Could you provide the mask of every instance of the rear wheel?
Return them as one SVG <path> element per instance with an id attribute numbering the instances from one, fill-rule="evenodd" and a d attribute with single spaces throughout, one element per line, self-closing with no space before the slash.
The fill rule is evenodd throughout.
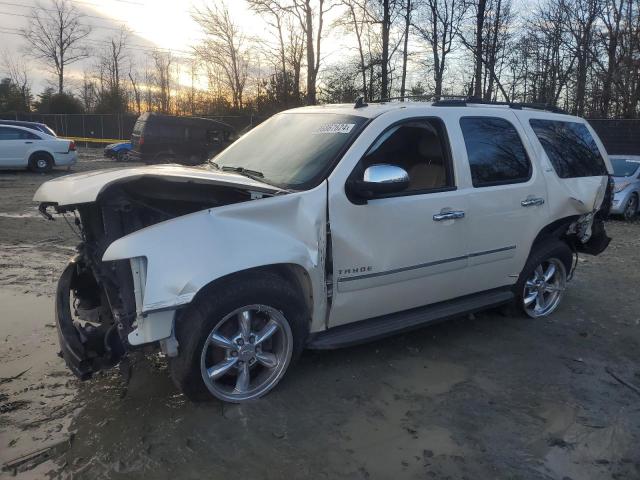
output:
<path id="1" fill-rule="evenodd" d="M 635 193 L 630 196 L 624 209 L 623 216 L 626 221 L 630 221 L 634 218 L 637 213 L 638 207 L 638 197 Z"/>
<path id="2" fill-rule="evenodd" d="M 118 151 L 116 155 L 116 161 L 118 162 L 122 162 L 126 160 L 126 158 L 127 152 L 123 150 L 119 151 Z"/>
<path id="3" fill-rule="evenodd" d="M 571 268 L 572 258 L 572 252 L 565 243 L 558 241 L 549 241 L 534 248 L 522 272 L 516 285 L 516 296 L 519 309 L 530 317 L 535 318 L 547 316 L 554 312 L 560 304 L 566 288 L 567 275 Z"/>
<path id="4" fill-rule="evenodd" d="M 308 323 L 304 305 L 294 287 L 278 276 L 268 274 L 259 276 L 250 276 L 219 287 L 200 299 L 186 311 L 176 324 L 176 335 L 179 345 L 179 355 L 170 361 L 171 376 L 178 387 L 192 400 L 203 400 L 213 396 L 224 401 L 238 403 L 261 397 L 270 391 L 283 377 L 290 364 L 301 353 L 308 331 Z"/>
<path id="5" fill-rule="evenodd" d="M 52 170 L 53 166 L 53 158 L 48 154 L 43 152 L 41 153 L 36 153 L 32 155 L 29 161 L 29 167 L 33 172 L 40 173 L 46 173 Z"/>

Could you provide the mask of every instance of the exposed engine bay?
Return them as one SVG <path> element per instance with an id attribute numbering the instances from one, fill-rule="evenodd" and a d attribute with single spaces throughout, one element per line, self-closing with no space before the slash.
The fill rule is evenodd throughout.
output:
<path id="1" fill-rule="evenodd" d="M 167 220 L 212 208 L 269 196 L 268 193 L 245 190 L 241 188 L 196 182 L 173 181 L 169 178 L 145 176 L 113 184 L 100 193 L 95 202 L 76 205 L 59 206 L 45 203 L 40 204 L 40 212 L 50 219 L 54 217 L 47 211 L 52 206 L 76 231 L 81 241 L 77 248 L 78 253 L 60 278 L 56 299 L 56 310 L 62 354 L 70 368 L 82 379 L 88 378 L 92 372 L 117 364 L 127 349 L 134 347 L 127 340 L 134 327 L 141 308 L 136 303 L 137 290 L 132 273 L 132 264 L 127 260 L 102 262 L 103 255 L 108 246 L 118 239 L 134 232 Z M 73 225 L 68 219 L 73 215 Z"/>

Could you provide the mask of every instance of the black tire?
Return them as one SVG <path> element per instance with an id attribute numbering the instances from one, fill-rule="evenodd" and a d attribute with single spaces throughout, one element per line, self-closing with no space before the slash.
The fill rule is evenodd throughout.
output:
<path id="1" fill-rule="evenodd" d="M 540 265 L 549 260 L 554 258 L 560 260 L 566 269 L 566 275 L 571 272 L 573 256 L 573 252 L 566 243 L 556 239 L 549 239 L 534 246 L 524 267 L 520 274 L 517 282 L 514 287 L 515 301 L 514 305 L 517 311 L 526 316 L 530 316 L 527 312 L 524 305 L 524 294 L 526 281 L 533 275 L 536 268 Z"/>
<path id="2" fill-rule="evenodd" d="M 126 161 L 127 152 L 120 150 L 122 151 L 118 151 L 115 157 L 116 161 L 118 162 L 122 162 Z"/>
<path id="3" fill-rule="evenodd" d="M 29 169 L 36 173 L 47 173 L 51 171 L 53 167 L 54 162 L 52 156 L 45 152 L 39 152 L 32 155 L 29 160 Z"/>
<path id="4" fill-rule="evenodd" d="M 201 354 L 208 336 L 217 323 L 230 313 L 246 305 L 260 304 L 269 306 L 281 312 L 290 326 L 293 339 L 292 354 L 288 369 L 300 355 L 304 347 L 308 334 L 309 322 L 308 313 L 298 289 L 278 275 L 266 273 L 239 276 L 209 290 L 188 307 L 176 321 L 175 333 L 179 346 L 178 356 L 170 358 L 169 365 L 170 376 L 177 387 L 192 401 L 203 401 L 215 399 L 204 383 L 201 372 Z"/>
<path id="5" fill-rule="evenodd" d="M 632 221 L 638 212 L 638 198 L 637 194 L 633 193 L 629 198 L 624 208 L 623 212 L 623 216 L 626 221 Z"/>

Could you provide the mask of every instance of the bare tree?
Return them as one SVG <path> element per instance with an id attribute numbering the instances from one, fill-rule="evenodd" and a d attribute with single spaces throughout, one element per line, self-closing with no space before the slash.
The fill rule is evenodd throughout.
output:
<path id="1" fill-rule="evenodd" d="M 402 63 L 401 84 L 400 91 L 400 97 L 404 100 L 405 93 L 406 87 L 407 67 L 408 59 L 408 47 L 410 30 L 411 22 L 411 16 L 413 11 L 412 0 L 405 0 L 404 21 L 405 19 L 404 30 L 403 52 Z"/>
<path id="2" fill-rule="evenodd" d="M 420 37 L 426 41 L 432 54 L 433 66 L 433 75 L 435 88 L 434 93 L 436 97 L 440 97 L 442 93 L 444 77 L 448 57 L 455 45 L 455 40 L 459 33 L 466 10 L 466 3 L 462 0 L 424 0 L 417 5 L 418 12 L 412 24 Z"/>
<path id="3" fill-rule="evenodd" d="M 134 99 L 136 107 L 136 112 L 139 116 L 142 110 L 141 105 L 142 99 L 142 95 L 140 91 L 139 82 L 136 75 L 135 75 L 130 67 L 128 74 L 131 84 L 132 90 L 133 88 Z"/>
<path id="4" fill-rule="evenodd" d="M 293 13 L 292 5 L 280 0 L 247 0 L 250 8 L 260 15 L 271 29 L 276 40 L 276 46 L 267 43 L 268 56 L 270 59 L 275 51 L 274 67 L 277 72 L 275 82 L 278 87 L 278 97 L 283 105 L 288 105 L 291 99 L 296 104 L 300 99 L 300 78 L 302 59 L 304 52 L 304 33 L 297 18 Z"/>
<path id="5" fill-rule="evenodd" d="M 575 99 L 573 113 L 582 116 L 585 111 L 585 99 L 587 79 L 587 75 L 594 37 L 594 31 L 595 23 L 599 16 L 601 11 L 601 0 L 569 0 L 564 4 L 569 18 L 568 26 L 573 38 L 573 47 L 576 58 Z"/>
<path id="6" fill-rule="evenodd" d="M 68 0 L 52 0 L 53 8 L 44 8 L 39 5 L 33 9 L 30 16 L 29 26 L 21 33 L 32 48 L 31 53 L 36 57 L 46 62 L 58 78 L 58 93 L 62 93 L 64 88 L 65 67 L 89 56 L 83 41 L 90 33 L 90 28 L 81 23 L 82 16 Z"/>
<path id="7" fill-rule="evenodd" d="M 290 9 L 295 15 L 305 36 L 305 43 L 307 74 L 306 88 L 307 92 L 307 104 L 314 105 L 317 101 L 317 79 L 320 68 L 321 60 L 321 49 L 325 15 L 335 4 L 329 0 L 293 0 Z"/>
<path id="8" fill-rule="evenodd" d="M 18 57 L 8 50 L 1 53 L 2 65 L 7 73 L 8 77 L 18 90 L 24 106 L 30 107 L 31 99 L 31 84 L 26 64 L 22 58 Z"/>
<path id="9" fill-rule="evenodd" d="M 262 16 L 268 25 L 274 29 L 278 43 L 277 49 L 280 71 L 284 78 L 287 74 L 286 42 L 285 37 L 286 32 L 285 25 L 286 18 L 283 15 L 287 10 L 279 0 L 247 0 L 249 7 Z"/>
<path id="10" fill-rule="evenodd" d="M 157 95 L 159 103 L 159 108 L 162 113 L 171 113 L 171 96 L 172 78 L 171 67 L 173 60 L 172 56 L 170 52 L 165 52 L 155 51 L 152 55 L 153 57 L 155 70 L 153 76 L 157 90 Z"/>
<path id="11" fill-rule="evenodd" d="M 246 47 L 247 39 L 245 35 L 231 17 L 226 5 L 222 3 L 194 10 L 193 18 L 203 29 L 206 36 L 202 44 L 194 48 L 195 55 L 203 61 L 221 69 L 224 73 L 227 86 L 231 92 L 234 109 L 241 109 L 243 105 L 243 97 L 247 76 L 249 62 L 248 58 L 249 52 Z"/>

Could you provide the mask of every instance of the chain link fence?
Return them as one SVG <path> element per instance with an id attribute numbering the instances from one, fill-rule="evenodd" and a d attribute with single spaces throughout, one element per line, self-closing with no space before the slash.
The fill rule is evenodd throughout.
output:
<path id="1" fill-rule="evenodd" d="M 89 142 L 94 139 L 96 143 L 107 143 L 119 140 L 126 141 L 130 139 L 133 128 L 138 116 L 134 114 L 43 114 L 26 112 L 28 113 L 10 113 L 0 114 L 0 119 L 28 121 L 47 124 L 51 128 L 61 137 L 70 137 Z M 267 118 L 268 116 L 250 115 L 202 116 L 227 123 L 232 126 L 240 133 L 249 130 Z"/>

